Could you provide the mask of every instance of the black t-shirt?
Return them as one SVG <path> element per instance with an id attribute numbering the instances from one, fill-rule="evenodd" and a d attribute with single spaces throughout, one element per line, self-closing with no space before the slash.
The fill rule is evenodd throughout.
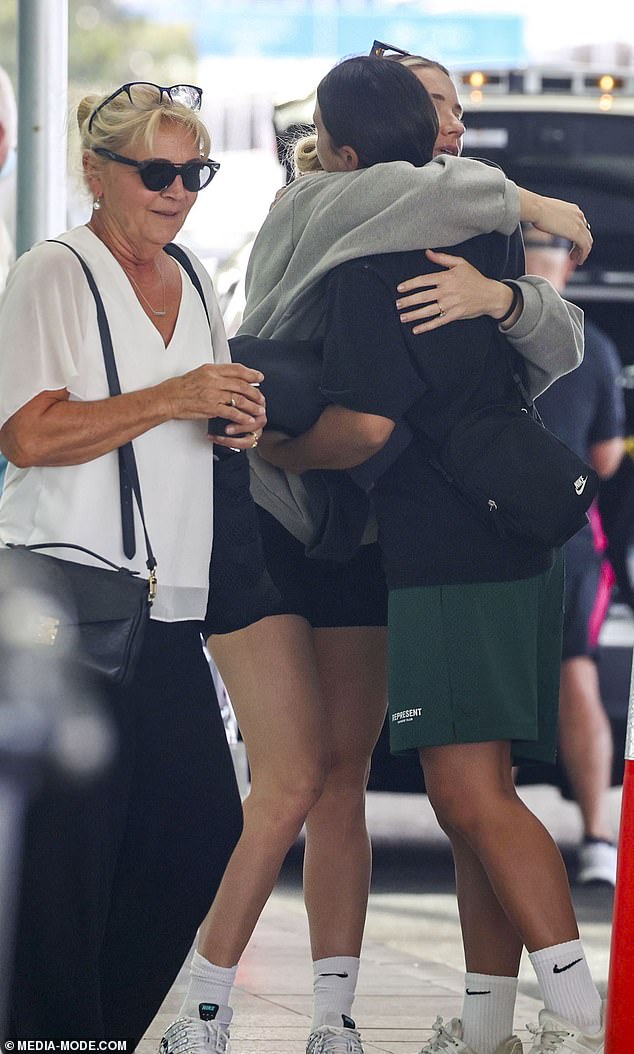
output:
<path id="1" fill-rule="evenodd" d="M 400 320 L 395 305 L 397 283 L 409 276 L 437 270 L 421 252 L 385 254 L 349 261 L 330 273 L 322 390 L 330 401 L 357 411 L 407 421 L 416 434 L 409 446 L 378 480 L 372 492 L 389 587 L 510 580 L 534 576 L 550 565 L 552 553 L 519 540 L 502 540 L 474 514 L 467 502 L 429 463 L 439 441 L 466 412 L 494 403 L 517 403 L 519 398 L 508 361 L 517 357 L 489 317 L 451 323 L 429 334 L 414 335 Z M 465 258 L 490 278 L 515 277 L 522 269 L 511 241 L 493 233 L 445 250 Z"/>
<path id="2" fill-rule="evenodd" d="M 625 410 L 623 390 L 619 383 L 621 364 L 617 349 L 612 340 L 587 318 L 584 325 L 585 339 L 584 358 L 578 368 L 557 380 L 537 401 L 537 406 L 546 426 L 583 458 L 588 458 L 590 447 L 596 443 L 613 439 L 625 435 Z M 565 545 L 567 565 L 581 561 L 591 568 L 595 550 L 593 531 L 589 523 Z"/>
<path id="3" fill-rule="evenodd" d="M 537 401 L 537 406 L 546 426 L 583 458 L 588 458 L 589 449 L 593 444 L 625 435 L 625 412 L 623 391 L 619 384 L 621 365 L 617 350 L 612 341 L 592 323 L 585 319 L 585 349 L 583 361 L 578 368 L 556 381 Z"/>

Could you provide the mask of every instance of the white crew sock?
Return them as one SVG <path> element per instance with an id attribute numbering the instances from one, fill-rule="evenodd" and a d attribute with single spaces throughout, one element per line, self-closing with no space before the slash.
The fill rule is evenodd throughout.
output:
<path id="1" fill-rule="evenodd" d="M 230 998 L 237 971 L 237 965 L 227 968 L 214 965 L 195 950 L 191 963 L 189 985 L 178 1015 L 180 1017 L 189 1017 L 215 1020 L 224 1024 L 229 1024 L 233 1013 L 229 1005 Z M 218 1007 L 217 1012 L 212 1011 L 214 1006 Z"/>
<path id="2" fill-rule="evenodd" d="M 581 942 L 577 939 L 530 953 L 529 957 L 536 973 L 546 1008 L 589 1035 L 599 1033 L 601 1026 L 601 998 L 592 980 Z"/>
<path id="3" fill-rule="evenodd" d="M 461 1019 L 463 1027 L 463 1041 L 479 1054 L 495 1054 L 496 1048 L 513 1034 L 513 1021 L 518 982 L 516 977 L 508 977 L 469 972 L 465 973 L 465 992 Z"/>
<path id="4" fill-rule="evenodd" d="M 336 956 L 313 961 L 313 984 L 314 996 L 312 1029 L 327 1024 L 342 1026 L 342 1015 L 350 1017 L 355 994 L 360 962 L 358 957 Z"/>

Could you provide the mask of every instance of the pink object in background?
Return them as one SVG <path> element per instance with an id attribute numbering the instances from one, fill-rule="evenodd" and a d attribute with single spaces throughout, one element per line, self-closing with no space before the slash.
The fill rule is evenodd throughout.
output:
<path id="1" fill-rule="evenodd" d="M 607 559 L 602 562 L 596 597 L 589 623 L 589 639 L 592 647 L 596 646 L 602 626 L 608 611 L 613 587 L 615 583 L 615 574 L 610 563 Z M 588 512 L 588 515 L 592 528 L 596 553 L 604 553 L 607 547 L 607 540 L 596 504 L 592 504 Z"/>

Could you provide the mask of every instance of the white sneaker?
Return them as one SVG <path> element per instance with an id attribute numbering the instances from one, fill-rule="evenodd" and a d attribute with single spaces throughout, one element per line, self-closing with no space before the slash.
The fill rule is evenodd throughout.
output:
<path id="1" fill-rule="evenodd" d="M 544 1009 L 539 1013 L 539 1026 L 531 1025 L 527 1026 L 535 1038 L 528 1054 L 544 1054 L 544 1052 L 555 1052 L 555 1054 L 604 1054 L 605 1038 L 605 1002 L 602 1009 L 602 1027 L 599 1033 L 592 1035 L 586 1035 L 580 1029 L 559 1017 L 551 1011 Z"/>
<path id="2" fill-rule="evenodd" d="M 478 1054 L 463 1041 L 463 1029 L 462 1022 L 458 1018 L 451 1019 L 445 1026 L 443 1019 L 439 1016 L 432 1027 L 435 1035 L 421 1048 L 420 1054 L 462 1054 Z M 522 1044 L 519 1038 L 515 1036 L 511 1036 L 498 1045 L 494 1054 L 522 1054 Z"/>
<path id="3" fill-rule="evenodd" d="M 345 1015 L 341 1015 L 343 1027 L 329 1024 L 323 1025 L 312 1031 L 307 1041 L 306 1054 L 364 1054 L 361 1038 L 353 1020 Z"/>
<path id="4" fill-rule="evenodd" d="M 608 841 L 589 841 L 585 840 L 578 849 L 578 868 L 576 878 L 578 884 L 601 883 L 608 884 L 614 887 L 616 883 L 617 859 L 617 847 Z"/>
<path id="5" fill-rule="evenodd" d="M 176 1020 L 170 1025 L 160 1041 L 159 1054 L 230 1054 L 229 1029 L 227 1025 L 219 1022 L 202 1020 L 188 1017 L 184 1017 Z"/>

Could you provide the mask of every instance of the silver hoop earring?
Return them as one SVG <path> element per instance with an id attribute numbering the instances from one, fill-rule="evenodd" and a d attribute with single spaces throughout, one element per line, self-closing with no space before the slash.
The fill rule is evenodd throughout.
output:
<path id="1" fill-rule="evenodd" d="M 101 207 L 101 203 L 100 199 L 95 199 L 93 202 L 92 207 L 93 211 L 97 211 L 102 208 Z"/>

